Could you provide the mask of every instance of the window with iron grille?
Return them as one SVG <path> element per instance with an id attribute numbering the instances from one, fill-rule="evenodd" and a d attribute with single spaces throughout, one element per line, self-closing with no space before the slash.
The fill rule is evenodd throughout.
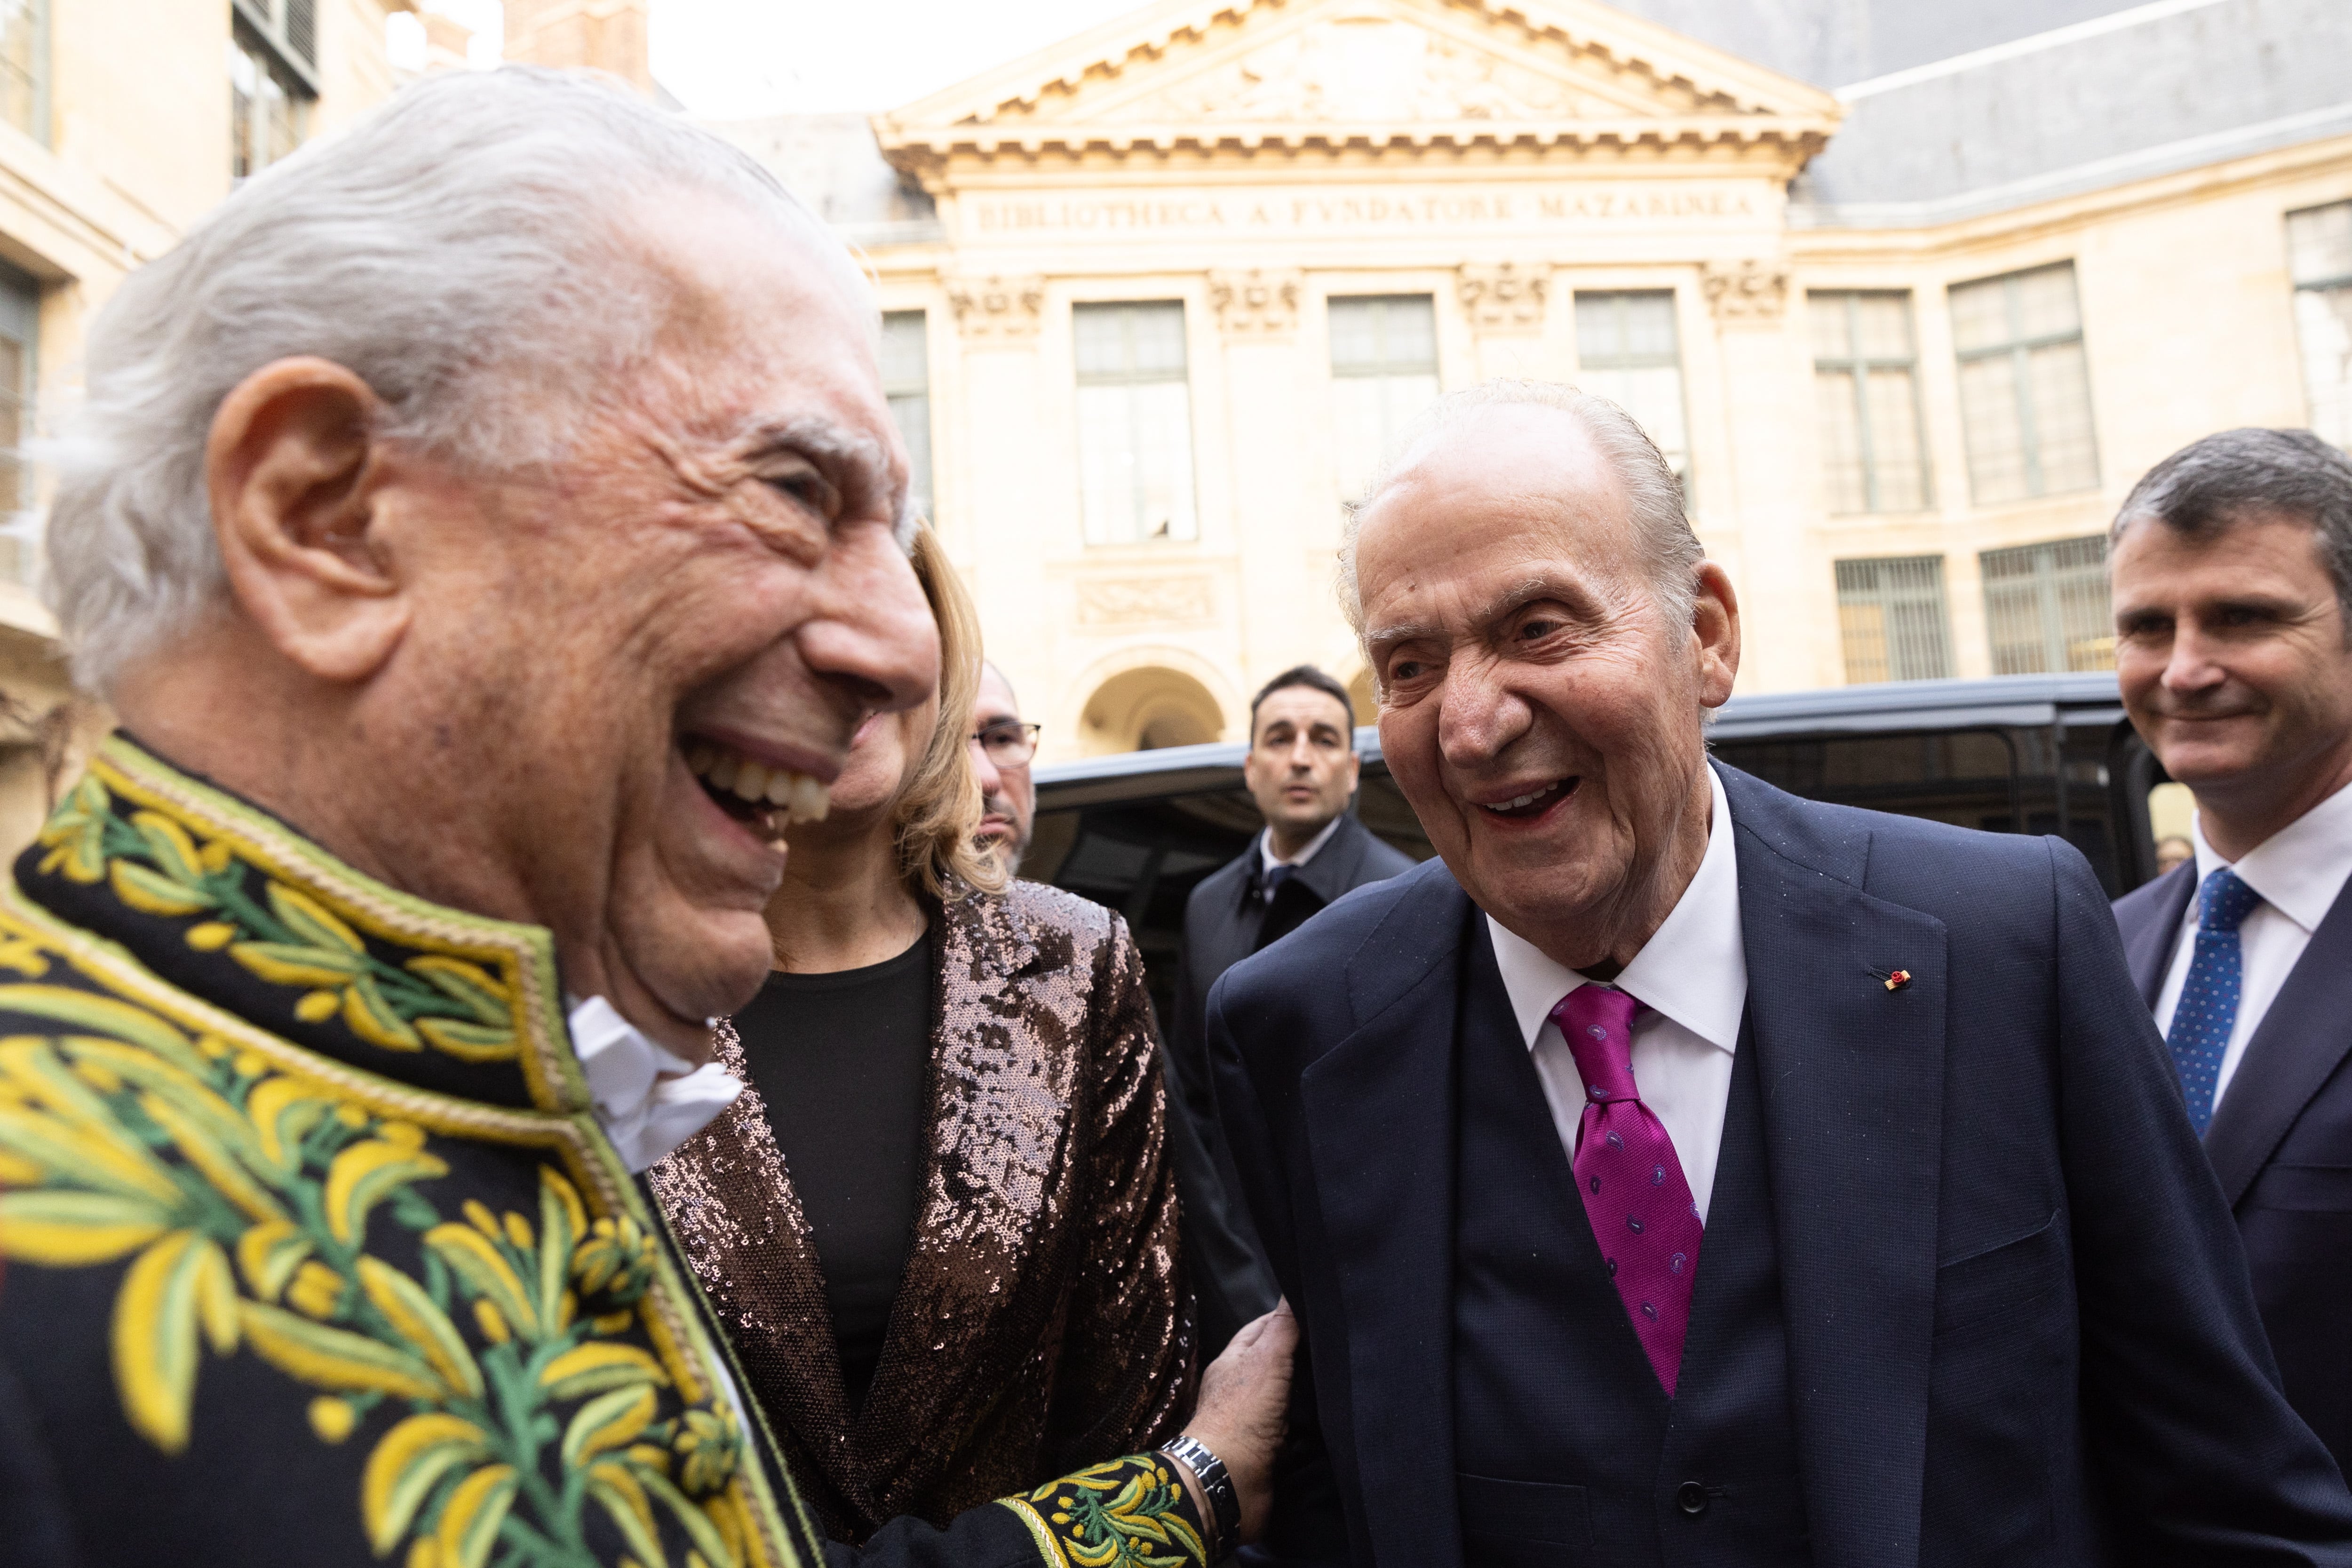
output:
<path id="1" fill-rule="evenodd" d="M 1849 684 L 1949 678 L 1953 674 L 1942 556 L 1843 559 L 1834 565 L 1846 678 Z"/>
<path id="2" fill-rule="evenodd" d="M 1917 395 L 1910 293 L 1906 291 L 1815 291 L 1807 296 L 1815 357 L 1817 397 L 1828 510 L 1837 513 L 1910 512 L 1927 509 L 1930 500 Z"/>
<path id="3" fill-rule="evenodd" d="M 1379 468 L 1407 423 L 1437 395 L 1439 386 L 1433 301 L 1430 295 L 1335 297 L 1328 300 L 1335 448 L 1342 496 L 1358 500 L 1377 476 Z"/>
<path id="4" fill-rule="evenodd" d="M 315 0 L 231 0 L 232 32 L 227 60 L 231 89 L 232 130 L 231 156 L 233 178 L 242 180 L 294 151 L 308 135 L 310 112 L 317 98 Z"/>
<path id="5" fill-rule="evenodd" d="M 2102 670 L 2114 668 L 2114 637 L 2105 566 L 2106 537 L 2096 535 L 1982 552 L 1979 559 L 1993 671 L 1996 675 Z"/>
<path id="6" fill-rule="evenodd" d="M 48 76 L 47 0 L 0 0 L 0 120 L 46 143 L 48 139 L 47 90 Z"/>
<path id="7" fill-rule="evenodd" d="M 1580 388 L 1615 402 L 1642 425 L 1689 492 L 1691 480 L 1684 391 L 1673 290 L 1646 291 L 1578 291 L 1574 297 Z"/>
<path id="8" fill-rule="evenodd" d="M 2311 429 L 2340 447 L 2352 448 L 2352 200 L 2287 214 L 2285 221 L 2294 289 L 2294 304 L 2308 400 Z"/>
<path id="9" fill-rule="evenodd" d="M 1978 505 L 1993 505 L 2097 487 L 2098 469 L 2074 268 L 2068 261 L 1953 287 L 1949 298 L 1972 496 Z"/>
<path id="10" fill-rule="evenodd" d="M 1180 301 L 1076 305 L 1074 313 L 1077 427 L 1084 538 L 1089 545 L 1192 540 L 1197 536 L 1183 304 Z"/>
<path id="11" fill-rule="evenodd" d="M 882 319 L 880 368 L 887 405 L 908 452 L 910 473 L 908 505 L 917 516 L 932 519 L 932 480 L 931 410 L 928 375 L 927 314 L 921 310 L 886 312 Z"/>

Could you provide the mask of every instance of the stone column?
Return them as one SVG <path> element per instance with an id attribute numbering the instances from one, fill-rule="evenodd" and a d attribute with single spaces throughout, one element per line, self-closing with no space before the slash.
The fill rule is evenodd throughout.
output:
<path id="1" fill-rule="evenodd" d="M 1315 572 L 1316 541 L 1336 546 L 1338 525 L 1330 479 L 1309 440 L 1308 399 L 1325 395 L 1323 377 L 1308 375 L 1297 344 L 1304 279 L 1297 269 L 1250 269 L 1211 273 L 1209 297 L 1216 315 L 1225 371 L 1226 445 L 1231 455 L 1234 582 L 1239 612 L 1237 657 L 1244 685 L 1252 688 L 1281 668 L 1313 657 L 1318 634 L 1328 625 L 1329 568 Z M 1244 739 L 1237 727 L 1229 727 L 1227 740 Z"/>
<path id="2" fill-rule="evenodd" d="M 1805 464 L 1813 446 L 1805 426 L 1815 406 L 1805 354 L 1789 338 L 1789 270 L 1782 260 L 1748 258 L 1704 266 L 1701 283 L 1716 321 L 1721 360 L 1720 386 L 1738 402 L 1726 411 L 1732 472 L 1727 476 L 1698 472 L 1696 483 L 1704 491 L 1727 482 L 1738 531 L 1741 566 L 1734 584 L 1744 605 L 1741 689 L 1779 690 L 1841 683 L 1843 668 L 1832 582 L 1807 525 L 1812 514 L 1812 478 Z"/>
<path id="3" fill-rule="evenodd" d="M 1041 521 L 1041 487 L 1052 478 L 1039 471 L 1041 376 L 1037 352 L 1045 289 L 1040 278 L 989 276 L 948 279 L 943 290 L 959 329 L 960 373 L 956 405 L 934 428 L 945 438 L 934 464 L 957 463 L 956 518 L 946 537 L 951 556 L 969 565 L 968 582 L 992 641 L 990 652 L 1016 682 L 1051 668 L 1055 652 L 1052 618 L 1035 613 L 1041 590 L 1037 563 L 1048 552 Z M 1034 679 L 1020 694 L 1043 709 L 1052 692 Z"/>
<path id="4" fill-rule="evenodd" d="M 1467 263 L 1457 268 L 1457 293 L 1478 344 L 1478 369 L 1481 379 L 1502 377 L 1540 379 L 1546 375 L 1543 339 L 1550 271 L 1545 265 L 1505 262 L 1497 264 Z"/>

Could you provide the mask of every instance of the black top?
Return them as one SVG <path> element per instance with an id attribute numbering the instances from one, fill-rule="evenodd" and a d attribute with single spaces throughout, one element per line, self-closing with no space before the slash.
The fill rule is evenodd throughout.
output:
<path id="1" fill-rule="evenodd" d="M 861 1407 L 878 1363 L 920 1199 L 935 1003 L 936 935 L 929 931 L 904 953 L 878 964 L 826 974 L 771 973 L 757 998 L 734 1018 L 746 1061 L 811 1231 L 824 1281 L 852 1418 Z"/>

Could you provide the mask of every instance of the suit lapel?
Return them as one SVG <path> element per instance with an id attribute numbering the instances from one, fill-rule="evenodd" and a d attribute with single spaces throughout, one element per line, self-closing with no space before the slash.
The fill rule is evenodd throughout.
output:
<path id="1" fill-rule="evenodd" d="M 2154 1010 L 2177 950 L 2186 912 L 2198 883 L 2193 859 L 2169 872 L 2149 892 L 2147 921 L 2126 933 L 2125 947 L 2128 966 L 2145 1005 Z"/>
<path id="2" fill-rule="evenodd" d="M 1451 1357 L 1456 1036 L 1462 962 L 1473 907 L 1449 877 L 1432 875 L 1397 906 L 1349 963 L 1346 989 L 1358 1027 L 1303 1073 L 1300 1089 L 1316 1188 L 1344 1310 L 1356 1455 L 1367 1528 L 1379 1562 L 1452 1568 L 1461 1562 L 1454 1472 Z"/>
<path id="3" fill-rule="evenodd" d="M 1735 826 L 1748 993 L 1784 1291 L 1792 1395 L 1816 1562 L 1827 1568 L 1906 1568 L 1917 1561 L 1937 1263 L 1944 1076 L 1947 934 L 1940 921 L 1862 891 L 1872 837 L 1847 817 L 1825 821 L 1804 805 L 1729 768 L 1721 769 Z M 1913 978 L 1895 992 L 1871 973 L 1898 968 Z"/>
<path id="4" fill-rule="evenodd" d="M 873 1383 L 851 1436 L 849 1470 L 865 1480 L 868 1514 L 877 1522 L 907 1510 L 908 1501 L 935 1482 L 958 1447 L 950 1437 L 973 1430 L 1000 1390 L 998 1368 L 1020 1363 L 1030 1347 L 1006 1352 L 1000 1343 L 1037 1319 L 1024 1290 L 1000 1286 L 1029 1278 L 1032 1250 L 1051 1232 L 1040 1216 L 1065 1187 L 1075 1100 L 1081 1088 L 1085 994 L 1068 997 L 1066 1015 L 1055 1015 L 1053 1001 L 1012 983 L 1042 956 L 1034 934 L 998 900 L 950 895 L 942 909 L 923 1197 Z M 950 1175 L 971 1168 L 992 1173 L 984 1194 Z M 951 1354 L 933 1353 L 942 1333 L 950 1334 Z"/>
<path id="5" fill-rule="evenodd" d="M 1367 832 L 1351 815 L 1342 816 L 1329 841 L 1297 873 L 1297 879 L 1316 895 L 1319 908 L 1337 900 L 1355 886 L 1354 879 L 1361 864 Z"/>
<path id="6" fill-rule="evenodd" d="M 2252 1035 L 2208 1129 L 2204 1146 L 2230 1202 L 2234 1207 L 2308 1102 L 2352 1051 L 2352 1008 L 2347 1005 L 2347 975 L 2352 973 L 2352 885 L 2347 885 L 2316 931 Z"/>

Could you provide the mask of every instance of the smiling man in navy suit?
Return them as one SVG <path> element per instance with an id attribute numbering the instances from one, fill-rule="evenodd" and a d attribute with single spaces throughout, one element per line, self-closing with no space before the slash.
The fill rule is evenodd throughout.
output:
<path id="1" fill-rule="evenodd" d="M 2290 1399 L 2342 1463 L 2352 1462 L 2352 459 L 2307 431 L 2240 429 L 2205 437 L 2150 469 L 2119 510 L 2111 554 L 2119 681 L 2131 721 L 2172 776 L 2196 795 L 2192 861 L 2118 900 L 2116 909 L 2135 978 L 2171 1049 L 2190 1113 L 2242 1230 L 2258 1302 Z"/>
<path id="2" fill-rule="evenodd" d="M 1278 1491 L 1272 1557 L 1400 1568 L 1540 1564 L 1927 1565 L 2352 1563 L 2352 1502 L 2328 1454 L 2282 1396 L 2231 1224 L 2088 866 L 2068 847 L 1802 802 L 1706 758 L 1702 719 L 1728 697 L 1739 658 L 1739 613 L 1726 573 L 1700 555 L 1674 473 L 1622 410 L 1564 388 L 1503 383 L 1442 402 L 1354 519 L 1343 574 L 1379 686 L 1382 750 L 1440 858 L 1348 897 L 1225 975 L 1208 1008 L 1220 1102 L 1249 1205 L 1304 1335 L 1292 1416 L 1300 1448 Z"/>

